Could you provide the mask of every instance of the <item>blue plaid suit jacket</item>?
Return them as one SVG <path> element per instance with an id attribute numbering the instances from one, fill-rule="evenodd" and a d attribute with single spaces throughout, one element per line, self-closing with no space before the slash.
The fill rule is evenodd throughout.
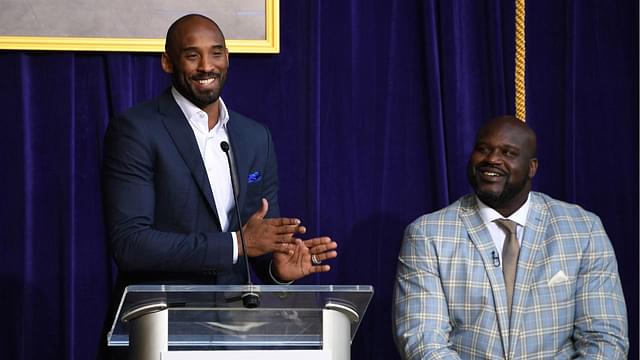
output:
<path id="1" fill-rule="evenodd" d="M 404 359 L 571 359 L 579 357 L 593 359 L 625 359 L 628 349 L 626 309 L 613 249 L 598 217 L 576 205 L 555 200 L 543 194 L 532 192 L 530 208 L 525 228 L 517 268 L 510 328 L 504 281 L 501 268 L 494 266 L 492 256 L 495 246 L 479 215 L 475 195 L 468 195 L 442 210 L 420 217 L 407 227 L 399 257 L 394 296 L 394 328 L 396 344 Z"/>

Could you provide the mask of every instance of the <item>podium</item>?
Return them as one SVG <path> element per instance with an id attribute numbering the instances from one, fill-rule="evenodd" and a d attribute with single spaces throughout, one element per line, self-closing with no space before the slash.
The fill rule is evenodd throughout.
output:
<path id="1" fill-rule="evenodd" d="M 346 285 L 130 285 L 125 290 L 107 340 L 110 347 L 128 347 L 129 358 L 138 360 L 219 359 L 227 360 L 256 359 L 350 360 L 350 346 L 373 295 L 373 286 Z M 243 307 L 241 296 L 250 291 L 260 293 L 261 302 L 259 307 L 251 309 Z"/>

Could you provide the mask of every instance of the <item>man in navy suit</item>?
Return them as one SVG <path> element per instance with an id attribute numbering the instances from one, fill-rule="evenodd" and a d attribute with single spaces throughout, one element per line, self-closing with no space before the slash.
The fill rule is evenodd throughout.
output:
<path id="1" fill-rule="evenodd" d="M 306 231 L 297 218 L 279 218 L 276 154 L 268 128 L 228 109 L 219 95 L 227 78 L 229 59 L 224 37 L 217 24 L 207 17 L 191 14 L 179 19 L 168 29 L 165 50 L 161 59 L 162 69 L 172 76 L 172 87 L 158 97 L 134 107 L 110 121 L 105 138 L 103 176 L 105 216 L 113 254 L 119 269 L 119 283 L 121 287 L 133 283 L 246 284 L 247 278 L 232 189 L 236 186 L 246 245 L 246 251 L 256 273 L 265 283 L 288 283 L 309 274 L 329 271 L 330 267 L 321 261 L 336 257 L 336 243 L 326 236 L 303 241 L 296 236 Z M 230 144 L 231 162 L 220 148 L 223 142 Z M 236 173 L 236 184 L 232 184 L 231 170 Z"/>

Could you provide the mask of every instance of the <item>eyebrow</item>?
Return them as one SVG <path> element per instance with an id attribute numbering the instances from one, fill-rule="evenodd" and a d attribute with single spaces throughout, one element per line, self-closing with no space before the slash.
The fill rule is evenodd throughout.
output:
<path id="1" fill-rule="evenodd" d="M 504 143 L 496 145 L 492 144 L 488 141 L 484 140 L 480 140 L 476 141 L 475 146 L 482 145 L 489 145 L 494 147 L 503 148 L 509 148 L 521 150 L 524 147 L 517 145 L 519 144 L 511 143 Z"/>
<path id="2" fill-rule="evenodd" d="M 200 49 L 199 48 L 195 46 L 189 46 L 191 47 L 186 47 L 181 49 L 180 52 L 183 53 L 188 51 L 192 51 Z M 214 49 L 222 50 L 226 47 L 223 45 L 214 45 L 209 48 Z"/>

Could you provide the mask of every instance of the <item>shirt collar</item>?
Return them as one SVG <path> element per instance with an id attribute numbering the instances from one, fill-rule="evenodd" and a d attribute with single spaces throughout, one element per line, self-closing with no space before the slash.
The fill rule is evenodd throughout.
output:
<path id="1" fill-rule="evenodd" d="M 174 99 L 185 116 L 189 120 L 193 119 L 195 115 L 198 118 L 202 114 L 206 115 L 204 118 L 208 120 L 208 116 L 205 112 L 183 96 L 176 88 L 172 86 L 171 91 Z M 220 110 L 218 118 L 218 122 L 216 126 L 220 125 L 225 128 L 229 120 L 229 114 L 226 106 L 224 102 L 220 96 L 219 98 Z"/>
<path id="2" fill-rule="evenodd" d="M 476 198 L 480 216 L 485 224 L 490 223 L 498 219 L 503 219 L 504 217 L 494 209 L 490 207 L 485 204 L 476 196 Z M 529 208 L 530 206 L 530 200 L 531 194 L 529 193 L 525 202 L 519 209 L 506 219 L 511 220 L 515 222 L 519 225 L 523 227 L 525 226 Z"/>

